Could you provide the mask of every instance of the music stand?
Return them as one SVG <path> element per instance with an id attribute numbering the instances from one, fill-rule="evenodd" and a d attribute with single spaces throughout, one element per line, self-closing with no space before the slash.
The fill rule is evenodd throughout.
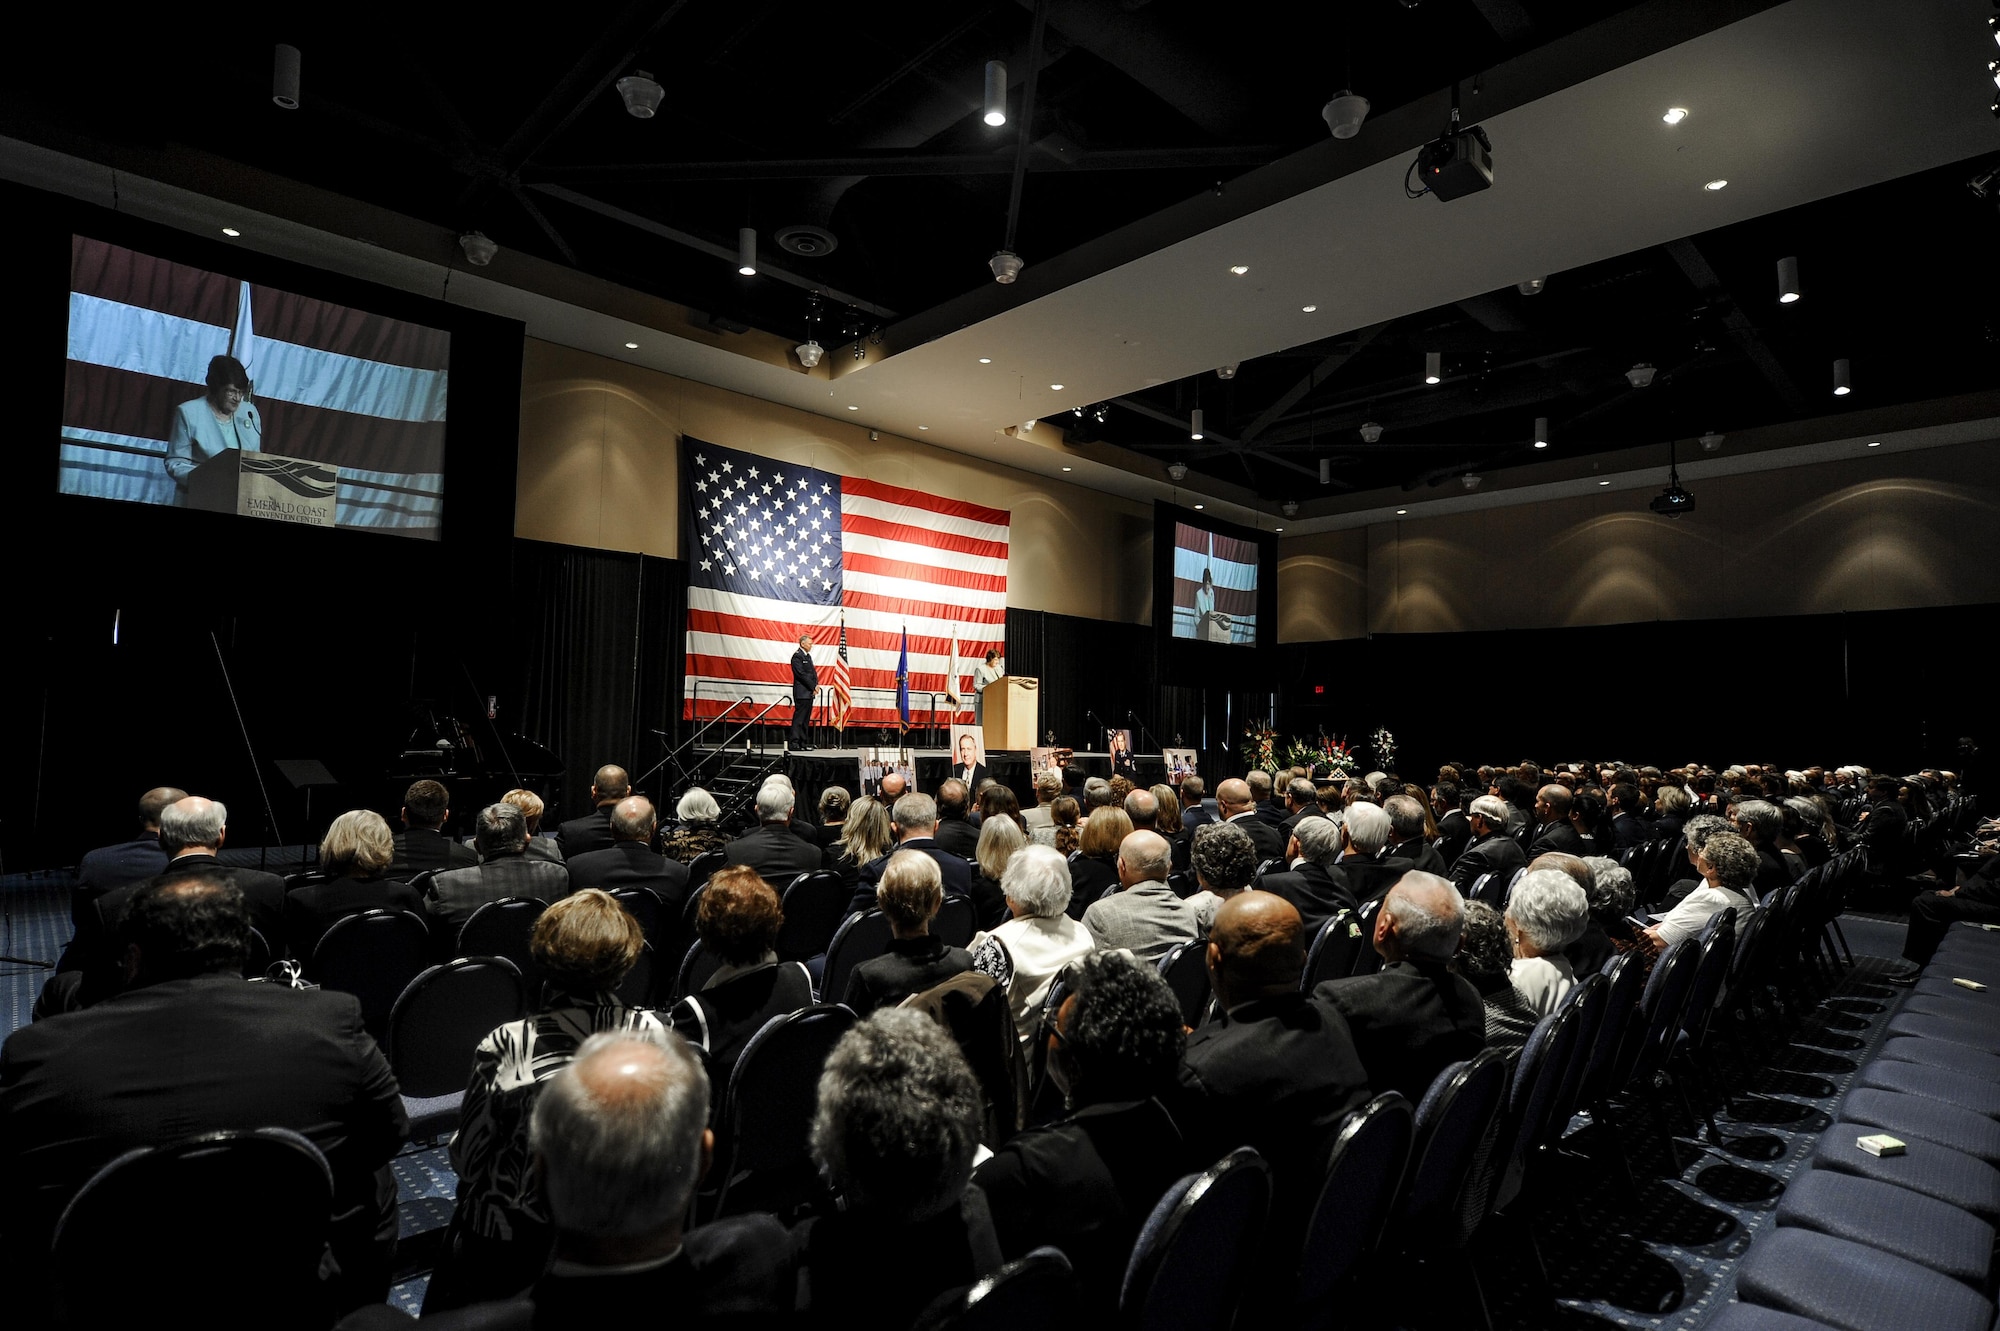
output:
<path id="1" fill-rule="evenodd" d="M 309 845 L 311 821 L 310 810 L 312 790 L 316 787 L 333 787 L 341 784 L 321 761 L 316 759 L 274 760 L 274 765 L 293 789 L 304 792 L 305 832 Z"/>

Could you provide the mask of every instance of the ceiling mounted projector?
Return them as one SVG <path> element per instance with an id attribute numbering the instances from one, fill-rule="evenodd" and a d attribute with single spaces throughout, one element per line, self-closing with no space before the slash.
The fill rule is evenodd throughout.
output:
<path id="1" fill-rule="evenodd" d="M 1420 186 L 1413 194 L 1429 193 L 1442 201 L 1449 201 L 1490 188 L 1494 178 L 1491 143 L 1482 127 L 1476 125 L 1466 129 L 1450 132 L 1422 147 L 1412 169 Z"/>
<path id="2" fill-rule="evenodd" d="M 1346 140 L 1357 135 L 1371 105 L 1368 99 L 1344 88 L 1325 104 L 1320 114 L 1334 138 Z"/>
<path id="3" fill-rule="evenodd" d="M 1695 496 L 1691 492 L 1680 486 L 1676 480 L 1650 502 L 1649 507 L 1653 513 L 1676 518 L 1694 511 L 1696 506 Z"/>

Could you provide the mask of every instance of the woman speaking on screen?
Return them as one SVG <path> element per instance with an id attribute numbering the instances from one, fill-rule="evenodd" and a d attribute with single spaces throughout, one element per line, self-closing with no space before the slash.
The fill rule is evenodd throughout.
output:
<path id="1" fill-rule="evenodd" d="M 205 395 L 179 404 L 174 411 L 165 465 L 177 488 L 177 502 L 184 502 L 188 477 L 201 464 L 227 450 L 261 452 L 261 415 L 250 399 L 250 379 L 244 366 L 232 356 L 216 355 L 209 361 Z"/>

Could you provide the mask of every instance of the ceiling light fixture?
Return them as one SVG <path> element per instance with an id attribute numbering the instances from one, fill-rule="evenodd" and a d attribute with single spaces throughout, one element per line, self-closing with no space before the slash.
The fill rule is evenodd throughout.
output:
<path id="1" fill-rule="evenodd" d="M 1428 385 L 1436 385 L 1440 383 L 1442 376 L 1441 372 L 1442 362 L 1441 352 L 1432 351 L 1426 353 L 1424 383 Z"/>
<path id="2" fill-rule="evenodd" d="M 1714 179 L 1704 183 L 1703 189 L 1709 192 L 1718 192 L 1727 187 L 1729 182 L 1725 179 Z"/>
<path id="3" fill-rule="evenodd" d="M 1038 424 L 1038 418 L 1030 418 L 1022 423 L 1020 428 L 1022 432 L 1032 432 Z"/>
<path id="4" fill-rule="evenodd" d="M 917 428 L 921 431 L 927 431 L 931 428 L 926 424 L 920 424 Z"/>
<path id="5" fill-rule="evenodd" d="M 615 87 L 629 116 L 643 120 L 655 117 L 663 98 L 664 88 L 651 74 L 643 70 L 636 70 L 616 81 Z"/>
<path id="6" fill-rule="evenodd" d="M 624 344 L 626 349 L 637 350 L 640 344 L 635 341 L 628 341 Z"/>
<path id="7" fill-rule="evenodd" d="M 1881 441 L 1877 440 L 1875 441 L 1871 441 L 1867 446 L 1871 448 L 1876 448 L 1881 446 Z"/>
<path id="8" fill-rule="evenodd" d="M 1206 506 L 1201 503 L 1195 503 L 1192 507 L 1196 510 L 1203 510 Z"/>
<path id="9" fill-rule="evenodd" d="M 1014 283 L 1024 267 L 1024 261 L 1016 254 L 1006 249 L 994 254 L 989 260 L 989 267 L 996 283 L 1005 285 Z"/>
<path id="10" fill-rule="evenodd" d="M 851 411 L 858 411 L 859 409 L 858 405 L 849 404 L 846 408 Z"/>
<path id="11" fill-rule="evenodd" d="M 1537 449 L 1546 449 L 1549 445 L 1549 423 L 1547 417 L 1536 417 L 1534 425 L 1534 433 L 1533 446 Z"/>
<path id="12" fill-rule="evenodd" d="M 1288 518 L 1295 516 L 1298 510 L 1299 506 L 1296 500 L 1286 500 L 1281 505 L 1281 512 Z"/>
<path id="13" fill-rule="evenodd" d="M 1328 485 L 1331 480 L 1331 458 L 1321 457 L 1318 464 L 1319 474 L 1319 480 L 1322 485 Z"/>
<path id="14" fill-rule="evenodd" d="M 815 339 L 810 338 L 805 342 L 795 347 L 794 351 L 803 366 L 808 369 L 816 367 L 823 355 L 824 349 Z"/>
<path id="15" fill-rule="evenodd" d="M 1170 478 L 1176 482 L 1184 481 L 1189 469 L 1184 463 L 1176 462 L 1168 465 L 1167 472 Z"/>
<path id="16" fill-rule="evenodd" d="M 297 47 L 287 44 L 277 44 L 274 51 L 272 100 L 276 106 L 288 110 L 295 110 L 300 106 L 301 83 L 301 53 Z"/>
<path id="17" fill-rule="evenodd" d="M 1063 470 L 1066 471 L 1074 471 L 1077 469 L 1074 467 L 1064 467 Z"/>
<path id="18" fill-rule="evenodd" d="M 1249 270 L 1248 265 L 1232 265 L 1229 270 L 1233 275 L 1241 276 L 1247 274 Z"/>
<path id="19" fill-rule="evenodd" d="M 1053 391 L 1064 391 L 1065 385 L 1061 383 L 1051 383 L 1049 388 Z"/>
<path id="20" fill-rule="evenodd" d="M 1700 436 L 1699 441 L 1704 451 L 1713 452 L 1718 451 L 1724 442 L 1725 436 L 1716 432 L 1710 431 Z"/>
<path id="21" fill-rule="evenodd" d="M 1669 126 L 1676 126 L 1688 117 L 1687 108 L 1677 107 L 1671 107 L 1664 114 L 1662 118 L 1665 124 Z"/>
<path id="22" fill-rule="evenodd" d="M 1782 304 L 1796 303 L 1801 297 L 1798 259 L 1794 255 L 1779 259 L 1777 267 L 1778 279 L 1778 301 Z"/>
<path id="23" fill-rule="evenodd" d="M 1395 511 L 1397 515 L 1407 515 L 1408 510 L 1404 508 L 1400 508 Z"/>
<path id="24" fill-rule="evenodd" d="M 1192 409 L 1190 416 L 1190 439 L 1198 441 L 1204 438 L 1203 430 L 1203 412 L 1201 408 L 1197 407 Z"/>
<path id="25" fill-rule="evenodd" d="M 487 266 L 498 253 L 498 245 L 480 232 L 474 231 L 459 235 L 459 243 L 468 261 L 475 266 Z"/>
<path id="26" fill-rule="evenodd" d="M 1370 421 L 1362 424 L 1359 428 L 1359 433 L 1364 442 L 1372 444 L 1380 441 L 1383 433 L 1383 427 L 1377 422 Z"/>
<path id="27" fill-rule="evenodd" d="M 754 276 L 757 272 L 756 256 L 757 248 L 757 233 L 753 227 L 740 227 L 738 235 L 738 258 L 737 271 L 741 276 Z"/>
<path id="28" fill-rule="evenodd" d="M 1632 388 L 1645 388 L 1653 383 L 1657 372 L 1656 367 L 1649 363 L 1642 362 L 1635 365 L 1624 374 Z"/>
<path id="29" fill-rule="evenodd" d="M 1302 312 L 1310 314 L 1317 311 L 1317 304 L 1307 304 L 1302 307 Z"/>
<path id="30" fill-rule="evenodd" d="M 1282 526 L 1277 526 L 1273 528 L 1274 532 L 1281 533 L 1285 530 Z"/>
<path id="31" fill-rule="evenodd" d="M 1517 283 L 1517 291 L 1524 296 L 1531 296 L 1541 294 L 1545 289 L 1547 279 L 1545 275 L 1526 279 Z"/>
<path id="32" fill-rule="evenodd" d="M 993 60 L 986 63 L 984 69 L 983 104 L 983 122 L 992 127 L 1002 127 L 1007 121 L 1007 102 L 1008 82 L 1006 65 L 1003 61 Z"/>
<path id="33" fill-rule="evenodd" d="M 1241 362 L 1230 362 L 1219 366 L 1216 370 L 1217 378 L 1224 380 L 1233 380 Z"/>
<path id="34" fill-rule="evenodd" d="M 978 363 L 983 365 L 992 363 L 990 358 L 982 357 L 978 359 Z"/>
<path id="35" fill-rule="evenodd" d="M 1850 360 L 1843 357 L 1835 360 L 1833 367 L 1833 392 L 1835 396 L 1846 396 L 1851 393 Z"/>
<path id="36" fill-rule="evenodd" d="M 1610 486 L 1612 482 L 1608 480 L 1598 480 L 1598 486 Z"/>
<path id="37" fill-rule="evenodd" d="M 1341 89 L 1322 108 L 1321 117 L 1334 138 L 1344 140 L 1354 138 L 1358 133 L 1371 107 L 1370 100 L 1347 89 Z"/>
<path id="38" fill-rule="evenodd" d="M 1483 483 L 1483 476 L 1476 474 L 1468 473 L 1461 477 L 1464 488 L 1469 491 L 1477 489 Z"/>
<path id="39" fill-rule="evenodd" d="M 237 228 L 229 226 L 225 226 L 221 228 L 221 233 L 227 237 L 234 238 L 240 237 L 241 233 Z"/>

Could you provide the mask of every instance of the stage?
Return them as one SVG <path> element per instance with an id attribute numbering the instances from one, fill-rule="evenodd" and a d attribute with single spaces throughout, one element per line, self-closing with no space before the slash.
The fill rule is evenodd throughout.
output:
<path id="1" fill-rule="evenodd" d="M 913 772 L 917 791 L 932 794 L 951 774 L 951 751 L 942 747 L 897 747 L 885 745 L 819 749 L 786 754 L 777 768 L 790 778 L 802 806 L 816 805 L 820 793 L 830 786 L 840 786 L 853 795 L 872 793 L 883 772 L 883 760 L 896 757 L 896 766 Z M 988 751 L 985 761 L 991 776 L 1014 791 L 1024 809 L 1035 805 L 1029 750 Z M 1148 786 L 1167 782 L 1167 769 L 1163 754 L 1135 754 L 1135 783 Z M 1074 751 L 1070 763 L 1090 776 L 1111 777 L 1111 753 Z M 695 770 L 715 770 L 743 752 L 739 749 L 696 749 L 700 760 Z"/>

